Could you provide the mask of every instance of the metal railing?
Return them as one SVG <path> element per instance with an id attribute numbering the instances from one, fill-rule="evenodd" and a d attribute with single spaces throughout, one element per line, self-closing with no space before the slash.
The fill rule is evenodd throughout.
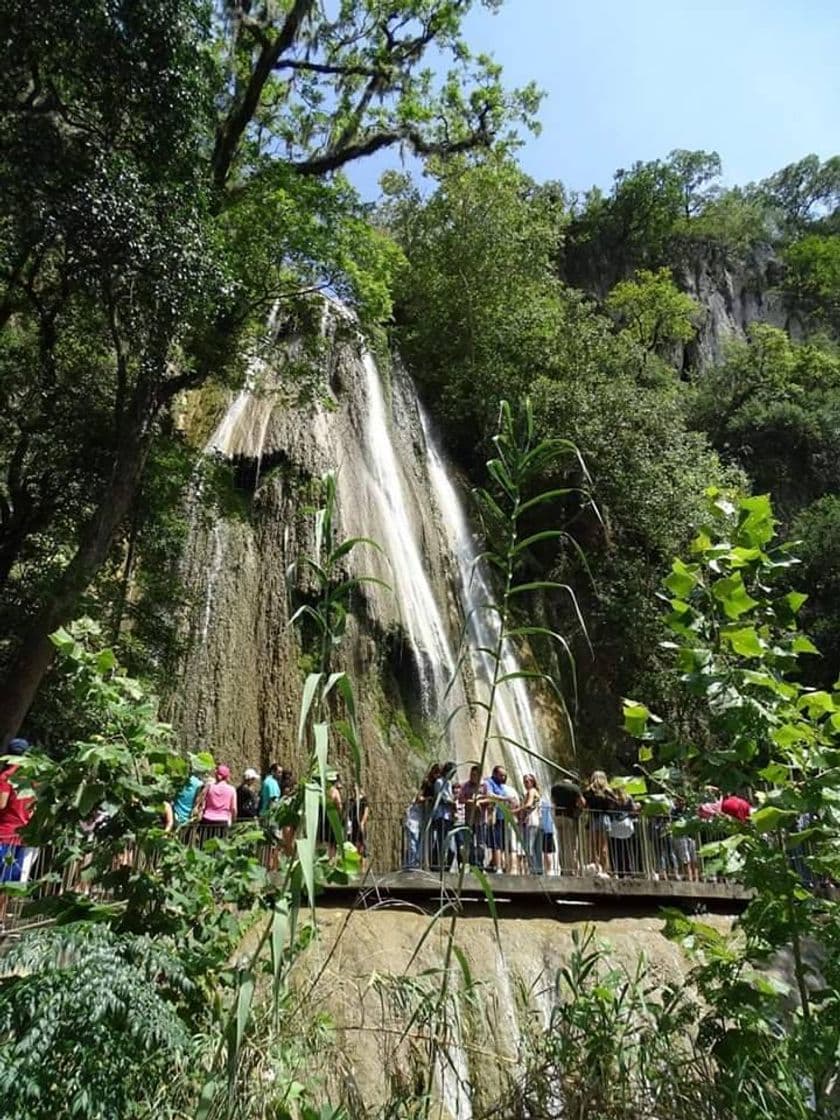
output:
<path id="1" fill-rule="evenodd" d="M 363 868 L 376 872 L 415 871 L 456 872 L 462 863 L 489 873 L 528 876 L 610 877 L 678 881 L 715 881 L 719 877 L 708 872 L 700 853 L 704 843 L 721 837 L 712 824 L 690 835 L 678 833 L 670 817 L 648 817 L 638 814 L 581 812 L 574 816 L 551 813 L 551 831 L 541 825 L 521 824 L 509 816 L 479 814 L 469 827 L 460 808 L 454 819 L 444 819 L 431 808 L 416 803 L 407 810 L 394 806 L 372 807 L 369 823 L 362 838 Z M 104 898 L 108 895 L 100 885 L 88 882 L 85 873 L 93 858 L 93 852 L 58 866 L 51 848 L 21 850 L 20 872 L 30 885 L 27 895 L 0 892 L 0 921 L 8 930 L 19 926 L 25 898 L 43 898 L 73 891 Z M 267 827 L 263 838 L 254 843 L 252 854 L 271 873 L 295 850 L 292 829 L 276 830 Z M 171 842 L 200 848 L 216 836 L 232 835 L 239 825 L 229 830 L 192 823 L 171 833 Z M 112 868 L 154 869 L 161 855 L 153 851 L 139 851 L 129 846 L 112 857 Z M 248 821 L 249 829 L 260 822 Z"/>
<path id="2" fill-rule="evenodd" d="M 399 867 L 403 870 L 456 871 L 462 862 L 486 871 L 518 875 L 546 875 L 580 877 L 603 876 L 652 880 L 711 881 L 718 878 L 706 870 L 700 853 L 703 845 L 721 836 L 708 828 L 682 835 L 670 817 L 649 817 L 638 814 L 583 811 L 571 817 L 552 813 L 551 830 L 539 825 L 524 825 L 506 818 L 482 819 L 468 827 L 465 819 L 444 820 L 414 805 L 403 816 Z M 374 867 L 380 863 L 373 852 Z"/>

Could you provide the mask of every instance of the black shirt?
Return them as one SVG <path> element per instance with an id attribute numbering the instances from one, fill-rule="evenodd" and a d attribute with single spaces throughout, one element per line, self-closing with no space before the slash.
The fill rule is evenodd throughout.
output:
<path id="1" fill-rule="evenodd" d="M 258 816 L 259 796 L 257 791 L 244 783 L 237 788 L 237 819 L 253 819 Z"/>
<path id="2" fill-rule="evenodd" d="M 567 817 L 577 816 L 579 812 L 579 800 L 582 795 L 581 788 L 571 781 L 564 781 L 551 786 L 551 799 L 558 816 Z"/>

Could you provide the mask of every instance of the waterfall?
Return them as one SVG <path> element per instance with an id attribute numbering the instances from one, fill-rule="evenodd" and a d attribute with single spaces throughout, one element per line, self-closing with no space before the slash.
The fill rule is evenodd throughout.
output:
<path id="1" fill-rule="evenodd" d="M 474 660 L 476 679 L 485 701 L 489 695 L 495 667 L 494 658 L 484 650 L 495 650 L 498 645 L 501 625 L 497 610 L 487 608 L 495 602 L 491 588 L 487 563 L 481 559 L 461 501 L 440 453 L 424 409 L 419 406 L 426 447 L 429 479 L 458 568 L 458 590 Z M 512 769 L 518 780 L 522 773 L 534 772 L 541 790 L 547 790 L 552 782 L 548 768 L 539 758 L 532 757 L 529 751 L 545 757 L 525 679 L 514 676 L 496 688 L 494 709 L 494 733 L 502 754 L 513 764 Z M 518 656 L 509 638 L 501 643 L 499 675 L 505 677 L 522 671 Z"/>
<path id="2" fill-rule="evenodd" d="M 403 621 L 421 676 L 425 714 L 438 719 L 444 714 L 446 690 L 454 671 L 455 663 L 443 617 L 423 562 L 417 532 L 407 514 L 407 497 L 402 473 L 395 450 L 387 415 L 381 377 L 373 357 L 366 348 L 362 354 L 368 407 L 364 433 L 365 455 L 381 516 L 379 520 L 386 536 L 380 542 L 389 557 L 393 574 L 392 581 Z"/>
<path id="3" fill-rule="evenodd" d="M 384 688 L 372 689 L 365 735 L 377 774 L 365 778 L 381 799 L 415 778 L 418 766 L 408 734 L 399 732 L 392 714 L 423 715 L 433 755 L 463 762 L 479 758 L 484 709 L 466 704 L 468 696 L 485 701 L 493 674 L 493 661 L 480 647 L 495 648 L 498 640 L 498 616 L 481 606 L 492 600 L 492 585 L 457 490 L 411 382 L 397 363 L 385 379 L 347 312 L 339 307 L 335 316 L 326 315 L 325 334 L 334 326 L 328 381 L 304 406 L 289 403 L 295 385 L 284 371 L 285 344 L 275 363 L 254 359 L 244 387 L 232 395 L 224 415 L 205 444 L 206 455 L 247 464 L 233 485 L 245 487 L 235 513 L 218 513 L 211 524 L 199 499 L 203 474 L 197 474 L 183 579 L 197 593 L 187 624 L 194 641 L 187 653 L 172 716 L 184 736 L 225 752 L 228 762 L 248 764 L 285 754 L 294 756 L 295 698 L 299 689 L 301 648 L 290 623 L 286 567 L 311 549 L 311 520 L 302 511 L 317 500 L 317 480 L 329 469 L 337 474 L 339 539 L 367 536 L 382 550 L 360 546 L 347 558 L 348 576 L 371 576 L 387 585 L 360 582 L 354 609 L 353 643 L 344 653 L 363 690 L 365 673 L 379 674 Z M 524 679 L 511 679 L 498 688 L 488 763 L 507 761 L 513 783 L 530 770 L 547 786 L 546 768 L 527 752 L 553 756 L 542 744 Z M 512 642 L 501 646 L 501 674 L 514 674 L 521 668 Z M 390 722 L 393 754 L 386 758 L 377 753 L 384 718 Z M 257 489 L 261 464 L 270 456 L 284 467 Z M 471 657 L 456 648 L 466 620 Z M 446 746 L 433 738 L 446 725 Z"/>

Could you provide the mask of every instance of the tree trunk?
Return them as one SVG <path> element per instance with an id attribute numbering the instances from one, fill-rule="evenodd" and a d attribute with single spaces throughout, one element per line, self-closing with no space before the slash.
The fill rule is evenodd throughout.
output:
<path id="1" fill-rule="evenodd" d="M 110 480 L 102 493 L 96 510 L 82 531 L 76 553 L 58 581 L 49 599 L 38 614 L 34 616 L 10 665 L 0 691 L 0 743 L 4 746 L 18 732 L 52 659 L 53 649 L 49 635 L 74 617 L 79 599 L 104 563 L 120 526 L 130 511 L 137 493 L 150 446 L 157 406 L 152 385 L 138 386 L 120 432 L 119 449 Z"/>

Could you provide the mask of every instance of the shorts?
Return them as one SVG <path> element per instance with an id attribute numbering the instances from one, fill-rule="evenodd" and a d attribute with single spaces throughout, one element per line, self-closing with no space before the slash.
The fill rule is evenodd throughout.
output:
<path id="1" fill-rule="evenodd" d="M 674 853 L 679 863 L 684 866 L 695 863 L 697 859 L 697 847 L 695 839 L 689 836 L 672 837 L 672 845 Z"/>
<path id="2" fill-rule="evenodd" d="M 543 832 L 542 839 L 542 850 L 544 854 L 553 854 L 555 851 L 555 839 L 553 831 L 551 832 Z"/>
<path id="3" fill-rule="evenodd" d="M 506 844 L 506 822 L 503 820 L 497 820 L 487 825 L 486 846 L 493 851 L 504 851 Z"/>

